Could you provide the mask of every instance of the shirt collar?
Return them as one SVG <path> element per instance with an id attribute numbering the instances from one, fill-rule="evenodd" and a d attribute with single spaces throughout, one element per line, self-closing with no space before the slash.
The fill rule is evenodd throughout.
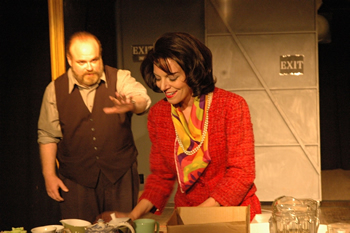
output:
<path id="1" fill-rule="evenodd" d="M 80 89 L 93 89 L 97 88 L 97 87 L 100 83 L 102 80 L 105 84 L 106 88 L 108 87 L 107 85 L 106 76 L 105 78 L 105 73 L 103 72 L 101 77 L 97 84 L 93 85 L 94 86 L 88 87 L 82 86 L 82 85 L 78 83 L 78 81 L 74 78 L 73 73 L 71 68 L 70 67 L 67 73 L 68 77 L 68 87 L 69 95 L 72 92 L 75 86 L 75 85 Z"/>

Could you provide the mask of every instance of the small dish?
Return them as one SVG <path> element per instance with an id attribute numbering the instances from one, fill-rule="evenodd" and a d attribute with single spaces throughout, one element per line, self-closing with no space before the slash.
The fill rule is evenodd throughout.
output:
<path id="1" fill-rule="evenodd" d="M 36 227 L 32 229 L 31 230 L 32 233 L 56 233 L 56 227 L 48 226 L 39 226 L 41 227 Z"/>

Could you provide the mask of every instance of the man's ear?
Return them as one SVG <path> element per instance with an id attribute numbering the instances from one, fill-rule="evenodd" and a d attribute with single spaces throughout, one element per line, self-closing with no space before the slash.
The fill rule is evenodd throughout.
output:
<path id="1" fill-rule="evenodd" d="M 71 63 L 72 65 L 72 61 L 70 55 L 67 55 L 67 60 L 69 65 L 72 66 Z"/>

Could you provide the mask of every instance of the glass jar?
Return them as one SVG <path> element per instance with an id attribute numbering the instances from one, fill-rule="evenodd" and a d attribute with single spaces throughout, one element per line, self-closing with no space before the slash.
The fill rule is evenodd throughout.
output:
<path id="1" fill-rule="evenodd" d="M 287 196 L 282 196 L 276 199 L 275 199 L 272 205 L 272 214 L 270 220 L 269 218 L 270 233 L 317 233 L 319 225 L 319 219 L 318 202 L 312 199 L 297 199 L 293 197 Z"/>

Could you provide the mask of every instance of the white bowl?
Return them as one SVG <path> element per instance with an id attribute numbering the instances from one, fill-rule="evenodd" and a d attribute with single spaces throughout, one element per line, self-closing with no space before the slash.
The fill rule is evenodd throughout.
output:
<path id="1" fill-rule="evenodd" d="M 50 226 L 39 226 L 41 227 L 36 227 L 32 229 L 31 230 L 32 233 L 56 233 L 56 227 Z"/>
<path id="2" fill-rule="evenodd" d="M 49 225 L 47 226 L 56 227 L 56 233 L 62 233 L 64 228 L 64 226 L 62 225 Z"/>

